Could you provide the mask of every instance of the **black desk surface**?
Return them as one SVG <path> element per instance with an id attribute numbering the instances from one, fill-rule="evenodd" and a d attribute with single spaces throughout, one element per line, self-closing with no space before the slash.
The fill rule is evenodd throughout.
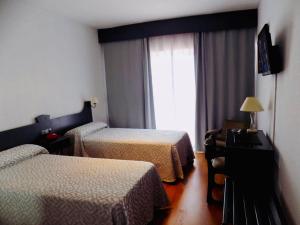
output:
<path id="1" fill-rule="evenodd" d="M 272 183 L 273 176 L 274 172 L 274 151 L 272 145 L 268 139 L 260 129 L 257 133 L 247 133 L 243 135 L 237 134 L 228 129 L 226 139 L 226 166 L 228 170 L 228 175 L 236 180 L 239 180 L 246 183 L 250 187 L 257 186 L 260 188 L 265 185 L 266 186 Z"/>
<path id="2" fill-rule="evenodd" d="M 229 129 L 227 130 L 226 143 L 226 148 L 233 150 L 235 149 L 242 150 L 252 150 L 256 151 L 260 150 L 265 151 L 273 151 L 273 148 L 270 142 L 262 130 L 258 130 L 258 132 L 256 133 L 236 134 Z"/>
<path id="3" fill-rule="evenodd" d="M 280 203 L 275 194 L 276 188 L 274 188 L 277 183 L 275 168 L 274 150 L 271 143 L 261 130 L 256 133 L 246 134 L 242 135 L 236 134 L 230 130 L 227 130 L 226 145 L 226 164 L 228 177 L 225 186 L 223 217 L 223 224 L 260 224 L 267 225 L 274 224 L 279 225 L 286 224 L 280 204 Z"/>

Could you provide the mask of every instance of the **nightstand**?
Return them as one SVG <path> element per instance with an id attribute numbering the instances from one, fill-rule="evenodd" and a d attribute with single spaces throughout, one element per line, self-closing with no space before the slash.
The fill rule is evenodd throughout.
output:
<path id="1" fill-rule="evenodd" d="M 64 149 L 69 148 L 71 143 L 70 138 L 65 136 L 62 136 L 58 138 L 53 140 L 45 139 L 47 138 L 43 137 L 38 141 L 38 144 L 45 148 L 49 151 L 50 154 L 53 154 L 64 155 Z"/>

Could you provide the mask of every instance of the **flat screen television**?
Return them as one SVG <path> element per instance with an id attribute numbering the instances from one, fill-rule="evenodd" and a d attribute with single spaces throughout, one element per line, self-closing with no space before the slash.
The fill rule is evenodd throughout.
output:
<path id="1" fill-rule="evenodd" d="M 275 66 L 274 61 L 274 53 L 271 39 L 271 35 L 269 31 L 269 25 L 265 24 L 258 36 L 258 41 L 257 45 L 258 47 L 258 73 L 260 73 L 264 75 L 274 74 L 276 69 L 273 67 Z"/>

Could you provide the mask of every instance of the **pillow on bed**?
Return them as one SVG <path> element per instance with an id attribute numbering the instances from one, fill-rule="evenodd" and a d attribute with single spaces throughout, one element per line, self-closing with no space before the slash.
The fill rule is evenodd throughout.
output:
<path id="1" fill-rule="evenodd" d="M 66 134 L 68 136 L 81 135 L 79 136 L 83 137 L 89 134 L 102 129 L 105 128 L 109 127 L 108 126 L 106 123 L 102 122 L 93 122 L 80 126 L 68 131 Z"/>
<path id="2" fill-rule="evenodd" d="M 108 127 L 106 123 L 100 122 L 92 122 L 87 124 L 86 124 L 73 129 L 69 131 L 65 134 L 66 136 L 70 137 L 73 143 L 73 154 L 76 156 L 85 156 L 83 148 L 84 149 L 82 141 L 84 137 L 92 133 L 100 130 L 104 128 Z"/>
<path id="3" fill-rule="evenodd" d="M 0 169 L 5 167 L 14 165 L 19 162 L 33 157 L 39 154 L 48 154 L 48 151 L 44 148 L 40 146 L 36 145 L 28 144 L 24 144 L 26 145 L 21 145 L 4 151 L 0 152 Z"/>

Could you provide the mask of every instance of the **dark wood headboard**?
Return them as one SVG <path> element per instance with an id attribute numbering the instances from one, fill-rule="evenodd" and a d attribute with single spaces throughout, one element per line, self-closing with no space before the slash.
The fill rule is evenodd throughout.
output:
<path id="1" fill-rule="evenodd" d="M 39 138 L 40 138 L 42 134 L 42 130 L 51 128 L 55 133 L 63 134 L 67 131 L 78 126 L 88 123 L 93 121 L 92 115 L 91 104 L 89 101 L 84 102 L 84 107 L 82 111 L 78 113 L 68 115 L 52 119 L 51 120 L 49 115 L 41 115 L 35 118 L 36 123 L 29 125 L 0 132 L 0 151 L 24 144 L 31 144 L 36 143 Z"/>

